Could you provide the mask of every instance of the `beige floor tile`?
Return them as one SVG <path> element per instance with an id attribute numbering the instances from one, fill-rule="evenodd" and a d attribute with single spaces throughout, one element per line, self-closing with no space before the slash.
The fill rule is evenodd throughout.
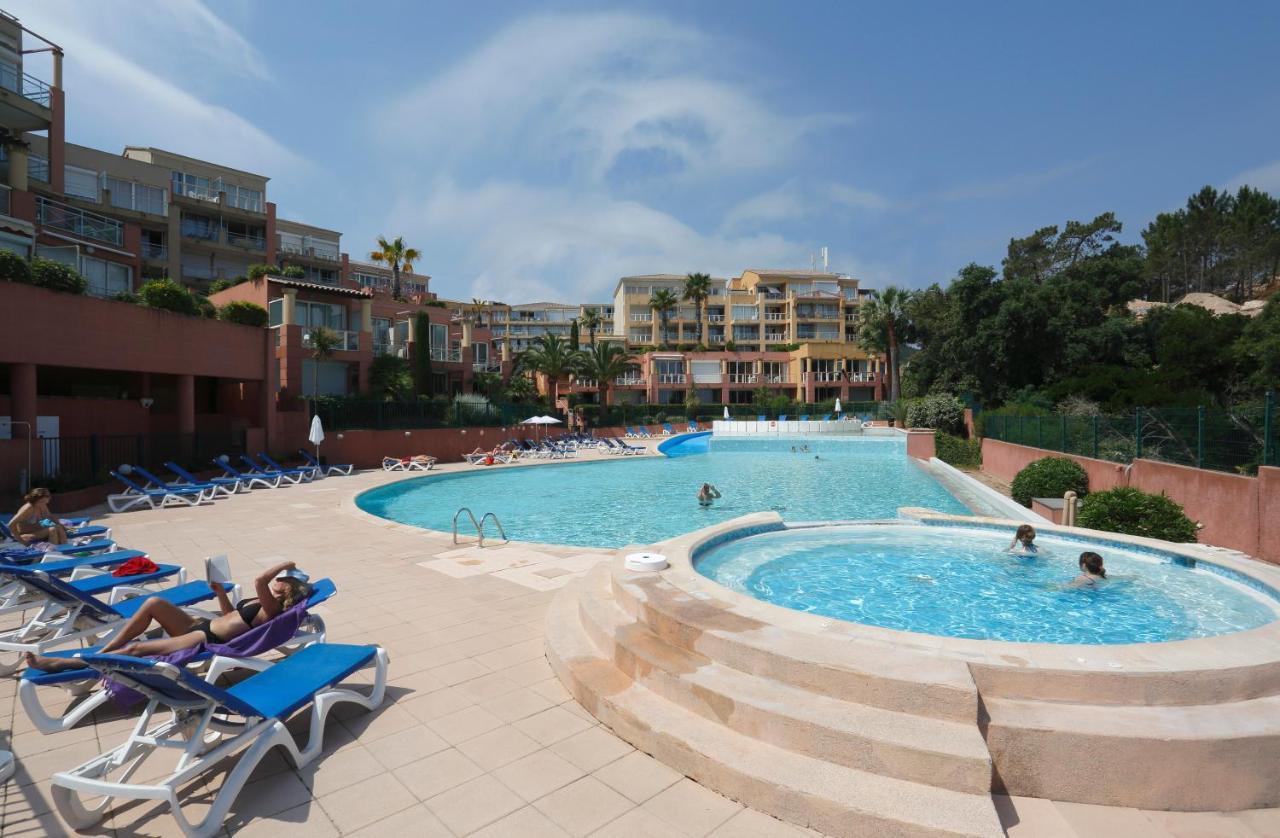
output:
<path id="1" fill-rule="evenodd" d="M 1000 795 L 992 795 L 992 799 L 1003 827 L 1010 838 L 1076 838 L 1077 833 L 1063 817 L 1052 801 L 1036 798 Z"/>
<path id="2" fill-rule="evenodd" d="M 430 674 L 446 686 L 454 686 L 466 681 L 492 673 L 489 669 L 473 659 L 467 658 L 427 670 Z"/>
<path id="3" fill-rule="evenodd" d="M 589 728 L 591 724 L 558 706 L 515 722 L 514 726 L 544 745 L 550 745 Z"/>
<path id="4" fill-rule="evenodd" d="M 526 806 L 508 815 L 500 820 L 471 834 L 468 838 L 566 838 L 569 834 L 555 825 L 552 821 L 532 806 Z"/>
<path id="5" fill-rule="evenodd" d="M 527 689 L 518 690 L 480 703 L 480 706 L 506 722 L 512 722 L 535 714 L 549 708 L 554 705 L 547 699 Z"/>
<path id="6" fill-rule="evenodd" d="M 403 705 L 405 710 L 421 722 L 428 722 L 472 706 L 472 699 L 455 687 L 438 690 L 424 696 L 409 699 Z"/>
<path id="7" fill-rule="evenodd" d="M 247 783 L 240 791 L 231 807 L 231 815 L 240 822 L 249 822 L 261 818 L 267 818 L 312 802 L 312 793 L 299 777 L 291 771 L 286 771 L 256 782 Z"/>
<path id="8" fill-rule="evenodd" d="M 765 814 L 751 809 L 743 809 L 709 834 L 714 838 L 802 838 L 807 834 L 796 827 Z"/>
<path id="9" fill-rule="evenodd" d="M 465 835 L 498 820 L 523 806 L 525 801 L 492 776 L 484 775 L 442 793 L 428 800 L 426 805 L 454 834 Z"/>
<path id="10" fill-rule="evenodd" d="M 743 808 L 740 804 L 724 798 L 689 779 L 685 778 L 659 793 L 643 804 L 644 809 L 695 837 L 708 834 Z"/>
<path id="11" fill-rule="evenodd" d="M 419 799 L 424 801 L 440 793 L 484 774 L 483 770 L 459 751 L 450 748 L 397 769 L 392 774 Z"/>
<path id="12" fill-rule="evenodd" d="M 683 775 L 642 752 L 634 750 L 619 759 L 596 770 L 593 774 L 604 783 L 638 804 L 643 802 L 682 779 Z"/>
<path id="13" fill-rule="evenodd" d="M 310 801 L 271 816 L 257 817 L 240 826 L 232 819 L 226 824 L 228 831 L 240 838 L 287 838 L 294 835 L 300 838 L 323 838 L 336 837 L 341 835 L 316 802 Z"/>
<path id="14" fill-rule="evenodd" d="M 418 801 L 415 796 L 391 775 L 381 774 L 319 798 L 319 805 L 343 834 L 351 832 L 415 805 Z"/>
<path id="15" fill-rule="evenodd" d="M 683 838 L 687 834 L 674 828 L 671 824 L 641 808 L 633 808 L 592 834 L 591 838 Z"/>
<path id="16" fill-rule="evenodd" d="M 427 724 L 431 729 L 451 744 L 457 744 L 502 726 L 503 721 L 493 714 L 477 706 L 472 705 L 464 709 L 436 719 Z"/>
<path id="17" fill-rule="evenodd" d="M 585 772 L 547 749 L 543 749 L 493 771 L 496 777 L 527 801 L 533 801 L 582 777 Z"/>
<path id="18" fill-rule="evenodd" d="M 584 836 L 605 825 L 633 807 L 633 803 L 589 775 L 582 778 L 535 801 L 534 806 L 564 830 L 575 836 Z"/>
<path id="19" fill-rule="evenodd" d="M 415 838 L 453 838 L 453 833 L 423 804 L 419 803 L 381 820 L 375 822 L 351 834 L 351 838 L 400 838 L 400 836 L 411 836 Z"/>
<path id="20" fill-rule="evenodd" d="M 456 745 L 457 749 L 488 772 L 515 760 L 540 750 L 541 745 L 512 726 L 507 725 L 500 727 Z"/>
<path id="21" fill-rule="evenodd" d="M 1144 812 L 1145 817 L 1157 827 L 1163 829 L 1174 838 L 1256 838 L 1258 833 L 1233 813 L 1197 812 Z"/>
<path id="22" fill-rule="evenodd" d="M 591 772 L 621 758 L 634 750 L 632 746 L 620 739 L 608 730 L 600 726 L 594 726 L 552 745 L 552 750 L 586 772 Z"/>
<path id="23" fill-rule="evenodd" d="M 413 727 L 368 743 L 367 750 L 386 768 L 390 770 L 406 765 L 449 747 L 448 743 L 424 725 L 418 724 Z"/>
<path id="24" fill-rule="evenodd" d="M 477 702 L 482 702 L 500 697 L 523 688 L 500 673 L 491 673 L 460 683 L 457 688 Z"/>
<path id="25" fill-rule="evenodd" d="M 298 775 L 317 798 L 324 796 L 385 772 L 386 768 L 365 748 L 357 745 L 343 750 L 339 753 L 322 757 L 297 770 Z"/>
<path id="26" fill-rule="evenodd" d="M 1144 814 L 1135 809 L 1099 806 L 1087 804 L 1055 802 L 1055 806 L 1065 820 L 1078 834 L 1092 838 L 1167 838 L 1167 832 L 1154 824 Z"/>

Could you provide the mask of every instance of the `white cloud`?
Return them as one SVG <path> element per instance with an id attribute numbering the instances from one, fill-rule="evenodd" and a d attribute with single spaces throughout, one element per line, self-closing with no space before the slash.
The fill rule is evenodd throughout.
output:
<path id="1" fill-rule="evenodd" d="M 584 194 L 561 188 L 540 188 L 518 183 L 493 181 L 465 189 L 451 181 L 441 181 L 431 190 L 428 198 L 402 201 L 393 211 L 393 217 L 409 224 L 405 237 L 424 249 L 431 260 L 443 259 L 455 265 L 456 271 L 442 291 L 460 297 L 498 298 L 512 303 L 538 300 L 603 301 L 610 297 L 619 276 L 641 273 L 705 271 L 720 276 L 737 275 L 745 266 L 795 264 L 806 248 L 774 234 L 739 236 L 703 235 L 675 217 L 637 202 L 614 199 L 603 193 Z"/>
<path id="2" fill-rule="evenodd" d="M 306 166 L 300 157 L 233 110 L 188 92 L 199 85 L 184 74 L 204 74 L 206 83 L 212 76 L 247 78 L 258 84 L 269 75 L 260 55 L 244 38 L 196 0 L 133 4 L 127 16 L 108 4 L 42 2 L 29 4 L 19 0 L 9 5 L 26 26 L 58 43 L 65 51 L 63 77 L 68 99 L 68 140 L 117 150 L 127 144 L 150 145 L 270 175 Z"/>
<path id="3" fill-rule="evenodd" d="M 891 202 L 877 193 L 841 184 L 809 184 L 793 179 L 776 188 L 753 196 L 735 205 L 726 214 L 721 229 L 730 231 L 756 228 L 779 222 L 793 222 L 828 215 L 834 210 L 879 212 L 891 207 Z"/>
<path id="4" fill-rule="evenodd" d="M 1248 170 L 1231 179 L 1226 188 L 1234 190 L 1246 185 L 1253 188 L 1273 193 L 1280 192 L 1280 160 L 1259 167 Z"/>
<path id="5" fill-rule="evenodd" d="M 502 29 L 477 51 L 436 77 L 406 92 L 387 110 L 396 114 L 397 131 L 389 138 L 444 166 L 488 154 L 508 155 L 517 148 L 522 159 L 534 158 L 568 164 L 575 174 L 599 182 L 620 166 L 662 166 L 662 174 L 704 175 L 755 170 L 784 162 L 799 140 L 817 129 L 850 121 L 847 116 L 824 114 L 794 116 L 777 113 L 741 83 L 720 78 L 711 65 L 733 67 L 735 62 L 723 60 L 728 46 L 695 30 L 657 18 L 621 13 L 530 16 Z"/>

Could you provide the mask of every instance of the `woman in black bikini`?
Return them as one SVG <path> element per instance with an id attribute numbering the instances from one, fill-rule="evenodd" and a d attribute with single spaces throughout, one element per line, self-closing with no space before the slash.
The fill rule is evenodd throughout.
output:
<path id="1" fill-rule="evenodd" d="M 279 574 L 296 569 L 295 562 L 285 562 L 268 569 L 255 580 L 256 596 L 233 605 L 219 582 L 210 583 L 218 598 L 220 615 L 212 619 L 193 617 L 178 607 L 160 598 L 150 597 L 124 625 L 114 638 L 102 647 L 100 653 L 115 653 L 137 656 L 169 654 L 204 643 L 225 643 L 282 613 L 305 599 L 310 593 L 309 585 L 300 580 Z M 52 658 L 27 653 L 27 665 L 47 672 L 84 666 L 76 658 Z M 134 641 L 149 629 L 154 620 L 169 636 L 154 640 Z"/>

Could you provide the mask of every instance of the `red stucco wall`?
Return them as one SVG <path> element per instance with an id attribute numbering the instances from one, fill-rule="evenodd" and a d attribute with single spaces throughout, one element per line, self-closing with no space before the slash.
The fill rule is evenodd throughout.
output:
<path id="1" fill-rule="evenodd" d="M 1124 465 L 1105 461 L 992 440 L 985 438 L 982 442 L 982 470 L 1006 483 L 1011 481 L 1024 467 L 1034 461 L 1047 456 L 1066 457 L 1082 465 L 1088 474 L 1090 491 L 1100 491 L 1125 485 Z"/>
<path id="2" fill-rule="evenodd" d="M 936 432 L 932 430 L 909 430 L 907 434 L 907 454 L 914 458 L 928 460 L 936 456 Z"/>

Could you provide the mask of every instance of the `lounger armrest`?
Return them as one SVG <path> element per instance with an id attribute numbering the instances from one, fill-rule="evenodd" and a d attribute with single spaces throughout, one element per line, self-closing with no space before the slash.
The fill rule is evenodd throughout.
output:
<path id="1" fill-rule="evenodd" d="M 260 672 L 269 669 L 275 662 L 258 658 L 238 658 L 216 655 L 210 660 L 207 670 L 203 676 L 204 680 L 210 683 L 215 683 L 224 674 L 236 669 L 246 669 Z"/>
<path id="2" fill-rule="evenodd" d="M 68 580 L 74 581 L 95 576 L 106 575 L 112 572 L 112 568 L 96 568 L 88 566 L 75 567 Z"/>
<path id="3" fill-rule="evenodd" d="M 149 596 L 154 592 L 138 586 L 122 585 L 112 589 L 108 600 L 108 604 L 113 605 L 135 596 Z"/>

